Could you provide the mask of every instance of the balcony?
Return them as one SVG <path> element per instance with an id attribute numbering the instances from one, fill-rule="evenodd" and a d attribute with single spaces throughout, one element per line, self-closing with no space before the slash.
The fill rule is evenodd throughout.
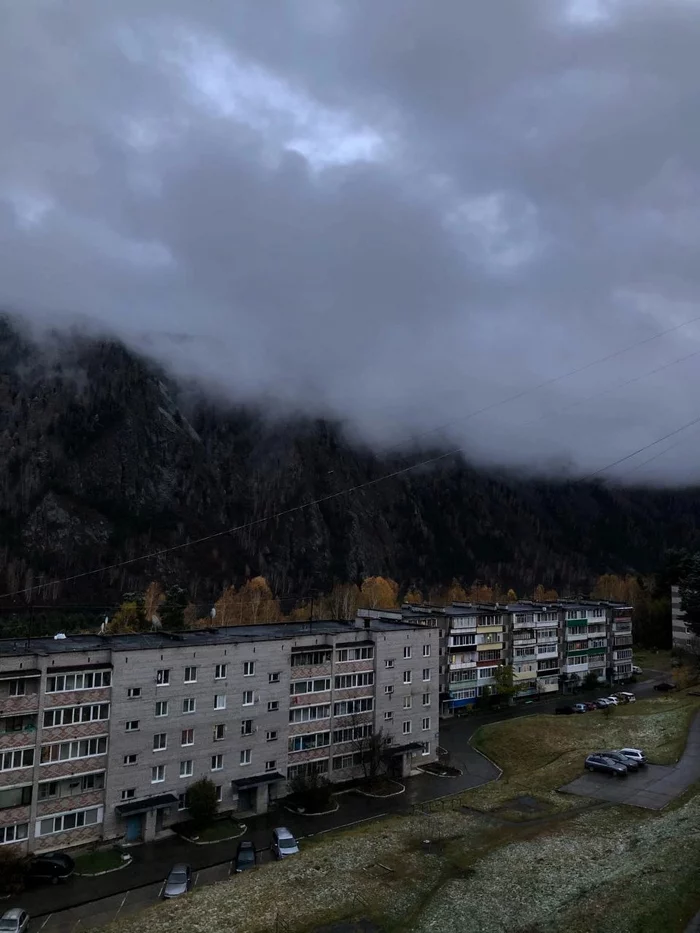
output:
<path id="1" fill-rule="evenodd" d="M 557 658 L 558 656 L 558 647 L 554 647 L 545 649 L 538 647 L 537 654 L 538 659 Z"/>
<path id="2" fill-rule="evenodd" d="M 454 662 L 450 660 L 449 667 L 450 671 L 470 669 L 471 668 L 475 668 L 477 664 L 476 656 L 468 658 L 467 657 L 456 659 Z"/>
<path id="3" fill-rule="evenodd" d="M 448 651 L 475 651 L 475 642 L 474 638 L 469 644 L 456 643 L 452 638 L 448 642 Z"/>
<path id="4" fill-rule="evenodd" d="M 517 671 L 513 670 L 513 679 L 514 683 L 521 683 L 525 681 L 533 681 L 537 679 L 538 673 L 536 670 L 526 671 Z"/>
<path id="5" fill-rule="evenodd" d="M 39 706 L 39 692 L 28 692 L 24 694 L 16 696 L 11 696 L 7 694 L 0 694 L 0 716 L 4 717 L 17 716 L 28 713 L 37 713 Z"/>
<path id="6" fill-rule="evenodd" d="M 37 727 L 37 715 L 32 715 L 0 718 L 0 750 L 23 747 L 33 743 L 36 739 Z"/>
<path id="7" fill-rule="evenodd" d="M 513 635 L 513 647 L 519 647 L 534 646 L 536 643 L 536 638 L 533 636 L 519 636 Z"/>
<path id="8" fill-rule="evenodd" d="M 585 659 L 578 663 L 567 662 L 561 667 L 562 673 L 579 673 L 589 671 L 589 666 L 588 659 Z"/>
<path id="9" fill-rule="evenodd" d="M 613 633 L 617 635 L 626 634 L 632 634 L 632 627 L 631 623 L 613 623 Z"/>
<path id="10" fill-rule="evenodd" d="M 493 642 L 484 642 L 476 645 L 477 652 L 492 650 L 495 651 L 501 651 L 504 646 L 502 641 L 495 641 Z"/>
<path id="11" fill-rule="evenodd" d="M 567 631 L 565 638 L 567 643 L 576 641 L 585 640 L 589 637 L 588 631 L 580 633 L 573 634 Z"/>

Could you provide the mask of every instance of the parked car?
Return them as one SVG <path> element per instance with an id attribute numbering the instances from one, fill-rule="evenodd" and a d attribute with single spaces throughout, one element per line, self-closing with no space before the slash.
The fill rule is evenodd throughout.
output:
<path id="1" fill-rule="evenodd" d="M 604 751 L 602 752 L 596 753 L 604 757 L 609 758 L 625 766 L 628 771 L 635 772 L 639 770 L 639 766 L 637 762 L 626 756 L 620 751 Z"/>
<path id="2" fill-rule="evenodd" d="M 653 686 L 653 690 L 661 692 L 668 692 L 675 689 L 675 684 L 667 682 L 662 682 Z"/>
<path id="3" fill-rule="evenodd" d="M 596 701 L 596 704 L 599 709 L 603 709 L 611 705 L 610 701 L 606 698 L 601 698 Z"/>
<path id="4" fill-rule="evenodd" d="M 625 691 L 620 692 L 616 695 L 625 703 L 631 703 L 636 702 L 636 698 L 635 694 Z"/>
<path id="5" fill-rule="evenodd" d="M 643 673 L 643 669 L 640 667 L 636 665 L 632 665 L 632 673 L 636 675 L 639 675 Z"/>
<path id="6" fill-rule="evenodd" d="M 278 859 L 282 859 L 298 853 L 299 849 L 298 844 L 293 834 L 285 827 L 278 827 L 273 831 L 271 849 L 273 856 Z"/>
<path id="7" fill-rule="evenodd" d="M 627 776 L 627 767 L 615 761 L 600 754 L 590 754 L 585 760 L 584 766 L 586 770 L 592 772 L 597 771 L 622 778 Z"/>
<path id="8" fill-rule="evenodd" d="M 597 703 L 594 701 L 587 701 L 585 705 L 588 711 L 593 711 L 598 709 Z"/>
<path id="9" fill-rule="evenodd" d="M 573 707 L 569 706 L 559 706 L 555 708 L 555 714 L 560 715 L 570 715 L 574 713 Z"/>
<path id="10" fill-rule="evenodd" d="M 4 913 L 0 919 L 0 933 L 24 933 L 29 923 L 29 916 L 26 911 L 20 908 L 12 908 Z"/>
<path id="11" fill-rule="evenodd" d="M 173 866 L 165 882 L 162 898 L 169 899 L 186 894 L 191 889 L 192 879 L 191 867 L 187 864 L 181 863 Z"/>
<path id="12" fill-rule="evenodd" d="M 623 748 L 619 751 L 627 757 L 637 762 L 640 767 L 646 767 L 647 763 L 647 759 L 642 750 L 633 748 Z"/>
<path id="13" fill-rule="evenodd" d="M 609 704 L 614 705 L 619 705 L 619 701 L 618 697 L 614 695 L 611 695 L 605 698 L 608 702 Z"/>
<path id="14" fill-rule="evenodd" d="M 587 712 L 587 705 L 584 703 L 575 703 L 572 708 L 575 713 L 583 713 Z"/>
<path id="15" fill-rule="evenodd" d="M 47 880 L 54 884 L 67 879 L 74 873 L 75 867 L 74 860 L 65 853 L 59 851 L 33 856 L 26 865 L 26 877 L 29 882 Z"/>
<path id="16" fill-rule="evenodd" d="M 238 873 L 257 867 L 257 855 L 254 843 L 251 841 L 242 840 L 238 845 L 236 855 L 234 861 L 234 871 Z"/>

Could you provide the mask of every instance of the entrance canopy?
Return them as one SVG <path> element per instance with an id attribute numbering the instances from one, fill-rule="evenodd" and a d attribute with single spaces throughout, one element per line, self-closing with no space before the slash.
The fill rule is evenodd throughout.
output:
<path id="1" fill-rule="evenodd" d="M 129 816 L 147 812 L 153 809 L 159 809 L 171 806 L 176 803 L 178 799 L 176 795 L 169 793 L 158 795 L 140 800 L 136 800 L 116 805 L 115 810 L 120 816 Z"/>
<path id="2" fill-rule="evenodd" d="M 232 780 L 232 785 L 240 790 L 256 787 L 265 784 L 285 780 L 284 776 L 278 772 L 270 772 L 246 778 Z"/>

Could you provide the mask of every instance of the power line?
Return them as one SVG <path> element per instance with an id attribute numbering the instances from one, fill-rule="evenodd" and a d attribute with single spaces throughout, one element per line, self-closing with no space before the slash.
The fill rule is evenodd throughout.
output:
<path id="1" fill-rule="evenodd" d="M 691 427 L 700 423 L 700 417 L 696 417 L 680 427 L 668 433 L 654 441 L 644 445 L 631 453 L 612 462 L 585 476 L 582 481 L 587 481 L 595 477 L 603 472 L 628 460 L 640 453 L 653 447 L 667 439 L 674 436 Z"/>
<path id="2" fill-rule="evenodd" d="M 234 534 L 374 486 L 382 482 L 466 452 L 463 447 L 459 446 L 439 455 L 431 457 L 367 481 L 287 509 L 281 510 L 268 516 L 184 542 L 91 570 L 38 584 L 11 592 L 0 594 L 0 600 L 22 595 L 47 587 L 73 582 L 139 562 L 156 558 L 230 534 Z M 561 374 L 550 378 L 505 398 L 496 401 L 427 431 L 412 436 L 412 440 L 443 430 L 453 424 L 464 421 L 508 403 L 519 399 L 533 392 L 620 356 L 629 351 L 682 328 L 700 320 L 700 314 L 692 318 Z M 699 418 L 689 424 L 642 448 L 584 477 L 585 481 L 630 458 L 691 425 L 700 422 Z M 658 368 L 654 372 L 694 355 L 694 353 Z"/>
<path id="3" fill-rule="evenodd" d="M 691 438 L 683 437 L 671 444 L 666 448 L 658 453 L 636 465 L 625 472 L 620 478 L 624 478 L 628 476 L 652 462 L 663 456 L 673 449 L 687 442 Z"/>

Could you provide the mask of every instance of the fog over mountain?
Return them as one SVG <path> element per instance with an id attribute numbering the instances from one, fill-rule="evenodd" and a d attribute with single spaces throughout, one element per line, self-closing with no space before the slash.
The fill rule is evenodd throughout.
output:
<path id="1" fill-rule="evenodd" d="M 421 444 L 461 444 L 472 460 L 585 477 L 700 416 L 700 320 L 641 344 L 643 340 L 700 315 L 700 131 L 698 127 L 700 6 L 691 0 L 508 0 L 465 4 L 464 0 L 275 0 L 122 0 L 114 4 L 67 0 L 36 0 L 4 6 L 0 46 L 0 306 L 37 331 L 57 327 L 117 337 L 180 377 L 195 377 L 211 395 L 280 412 L 339 417 L 350 431 L 381 447 L 417 437 Z M 700 479 L 700 425 L 607 471 L 626 482 L 685 483 Z M 640 346 L 499 406 L 494 403 L 633 344 Z"/>

